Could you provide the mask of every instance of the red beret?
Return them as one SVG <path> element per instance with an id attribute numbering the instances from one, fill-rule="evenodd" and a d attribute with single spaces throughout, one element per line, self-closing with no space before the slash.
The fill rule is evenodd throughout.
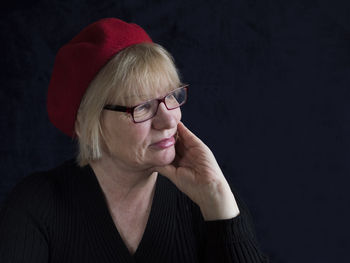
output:
<path id="1" fill-rule="evenodd" d="M 59 50 L 56 57 L 51 78 L 49 85 L 47 99 L 47 108 L 50 121 L 61 131 L 71 137 L 75 135 L 74 128 L 77 112 L 79 108 L 81 100 L 90 83 L 99 71 L 116 53 L 129 46 L 144 42 L 153 42 L 147 34 L 141 27 L 135 24 L 125 22 L 115 18 L 105 18 L 91 24 L 84 29 L 68 43 Z"/>

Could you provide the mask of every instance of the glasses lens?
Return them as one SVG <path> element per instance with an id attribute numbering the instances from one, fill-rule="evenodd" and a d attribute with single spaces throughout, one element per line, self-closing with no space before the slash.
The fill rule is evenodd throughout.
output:
<path id="1" fill-rule="evenodd" d="M 150 118 L 154 115 L 157 109 L 158 103 L 158 101 L 156 100 L 152 100 L 137 106 L 134 110 L 133 115 L 135 122 L 141 122 Z"/>
<path id="2" fill-rule="evenodd" d="M 169 110 L 172 109 L 174 109 L 184 104 L 186 100 L 186 94 L 187 96 L 186 89 L 184 88 L 180 88 L 173 91 L 173 92 L 166 96 L 165 101 L 166 105 Z"/>

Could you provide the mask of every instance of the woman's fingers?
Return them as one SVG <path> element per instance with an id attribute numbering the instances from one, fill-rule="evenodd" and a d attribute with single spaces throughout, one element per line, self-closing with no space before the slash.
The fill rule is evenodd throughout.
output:
<path id="1" fill-rule="evenodd" d="M 196 161 L 196 159 L 201 152 L 202 154 L 203 147 L 205 144 L 195 135 L 180 121 L 177 127 L 178 137 L 175 146 L 176 154 L 174 159 L 171 164 L 159 167 L 155 167 L 155 171 L 156 171 L 172 180 L 177 180 L 176 177 L 179 170 L 185 168 L 192 170 L 199 165 Z"/>
<path id="2" fill-rule="evenodd" d="M 176 142 L 175 146 L 176 156 L 180 157 L 180 158 L 184 156 L 186 151 L 186 148 L 183 143 L 183 140 L 179 137 Z"/>
<path id="3" fill-rule="evenodd" d="M 195 135 L 180 121 L 177 127 L 179 138 L 182 142 L 185 148 L 188 148 L 200 145 L 203 142 Z"/>

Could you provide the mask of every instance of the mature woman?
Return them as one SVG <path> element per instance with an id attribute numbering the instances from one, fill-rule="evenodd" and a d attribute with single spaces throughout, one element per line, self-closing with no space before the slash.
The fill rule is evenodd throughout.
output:
<path id="1" fill-rule="evenodd" d="M 112 18 L 97 21 L 84 29 L 66 45 L 60 49 L 56 58 L 48 93 L 48 112 L 51 122 L 64 133 L 77 139 L 79 146 L 78 159 L 69 161 L 52 170 L 31 175 L 22 181 L 12 192 L 0 214 L 0 263 L 16 262 L 100 262 L 268 262 L 258 248 L 247 209 L 237 195 L 232 192 L 211 150 L 181 122 L 181 106 L 186 102 L 188 86 L 181 83 L 170 54 L 160 46 L 154 43 L 141 27 Z"/>

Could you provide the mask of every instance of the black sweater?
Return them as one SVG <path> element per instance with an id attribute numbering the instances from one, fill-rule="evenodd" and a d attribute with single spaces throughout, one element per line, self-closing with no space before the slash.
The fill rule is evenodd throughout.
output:
<path id="1" fill-rule="evenodd" d="M 152 207 L 144 234 L 135 254 L 131 255 L 119 234 L 110 214 L 102 191 L 95 175 L 90 166 L 78 167 L 72 159 L 51 171 L 39 173 L 29 176 L 16 186 L 10 195 L 0 213 L 0 263 L 25 262 L 25 263 L 56 262 L 62 263 L 77 262 L 111 263 L 144 262 L 174 262 L 178 263 L 193 262 L 268 262 L 258 248 L 248 210 L 237 194 L 234 192 L 240 211 L 239 215 L 232 219 L 212 221 L 204 221 L 198 206 L 179 190 L 165 177 L 158 175 Z"/>

